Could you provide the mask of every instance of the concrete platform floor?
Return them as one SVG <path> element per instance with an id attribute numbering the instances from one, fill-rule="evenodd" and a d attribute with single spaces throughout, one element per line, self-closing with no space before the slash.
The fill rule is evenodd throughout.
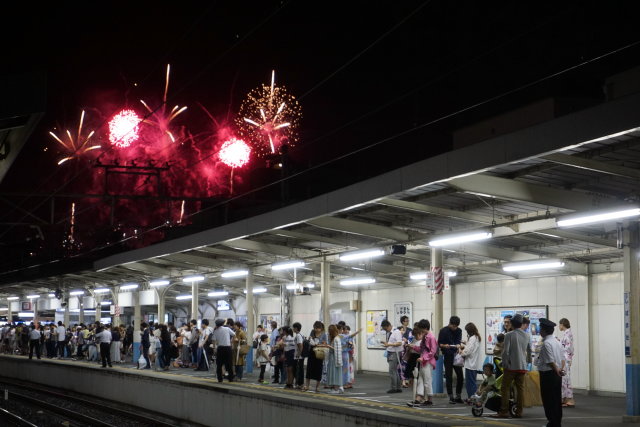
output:
<path id="1" fill-rule="evenodd" d="M 344 395 L 331 395 L 321 385 L 319 392 L 284 389 L 284 385 L 274 384 L 257 384 L 257 371 L 246 375 L 242 381 L 232 383 L 224 382 L 224 386 L 237 387 L 255 390 L 263 390 L 270 393 L 285 393 L 290 397 L 297 395 L 307 398 L 321 399 L 333 404 L 371 408 L 372 411 L 399 412 L 408 415 L 418 416 L 423 415 L 434 421 L 438 420 L 437 425 L 466 425 L 543 426 L 547 424 L 542 407 L 525 408 L 523 419 L 498 420 L 488 417 L 493 413 L 485 408 L 482 418 L 473 417 L 470 407 L 462 404 L 450 405 L 447 398 L 434 398 L 434 406 L 427 408 L 410 408 L 406 404 L 411 398 L 411 389 L 404 389 L 403 393 L 386 394 L 389 385 L 388 376 L 376 373 L 357 373 L 354 388 L 345 390 Z M 625 412 L 625 398 L 592 396 L 576 394 L 576 408 L 565 410 L 563 416 L 563 426 L 640 426 L 640 423 L 623 423 L 622 418 Z M 183 376 L 189 383 L 199 379 L 208 383 L 215 382 L 215 372 L 213 368 L 208 372 L 195 371 L 187 368 L 172 368 L 168 371 L 144 371 L 144 374 L 175 379 Z M 136 367 L 130 363 L 115 364 L 113 370 L 137 371 Z M 95 362 L 74 361 L 71 363 L 98 366 Z M 311 389 L 315 386 L 312 380 Z M 71 362 L 67 358 L 66 363 Z"/>

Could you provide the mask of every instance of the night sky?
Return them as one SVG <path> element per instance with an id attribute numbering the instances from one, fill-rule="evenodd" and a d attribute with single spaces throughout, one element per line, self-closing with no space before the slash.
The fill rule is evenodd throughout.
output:
<path id="1" fill-rule="evenodd" d="M 196 158 L 214 154 L 216 144 L 212 122 L 197 104 L 201 104 L 221 123 L 232 121 L 247 91 L 269 81 L 272 68 L 276 70 L 278 82 L 299 98 L 303 109 L 299 145 L 289 151 L 285 174 L 294 175 L 284 197 L 286 202 L 304 199 L 451 149 L 452 130 L 546 97 L 581 97 L 600 103 L 604 98 L 602 87 L 605 77 L 639 65 L 640 51 L 637 45 L 549 80 L 545 77 L 640 40 L 634 2 L 588 2 L 356 1 L 350 2 L 262 1 L 258 2 L 107 2 L 100 9 L 94 4 L 65 2 L 62 6 L 44 6 L 15 12 L 4 31 L 3 66 L 0 75 L 44 71 L 48 78 L 47 111 L 7 177 L 0 184 L 0 192 L 96 192 L 95 170 L 88 161 L 64 168 L 57 166 L 56 144 L 47 133 L 57 126 L 73 126 L 83 108 L 93 117 L 90 124 L 100 132 L 111 115 L 128 105 L 140 109 L 139 98 L 159 103 L 166 64 L 171 62 L 172 78 L 168 104 L 189 105 L 189 110 L 175 123 L 197 136 L 175 153 L 185 161 L 174 167 L 190 168 Z M 253 159 L 248 169 L 239 172 L 238 192 L 248 191 L 283 177 L 283 172 L 268 169 L 264 159 Z M 129 226 L 145 230 L 162 220 L 130 206 L 117 221 L 129 221 Z M 281 187 L 236 204 L 238 211 L 257 203 L 273 207 L 283 196 Z M 14 229 L 2 236 L 0 251 L 24 251 L 24 230 Z M 199 197 L 225 198 L 224 191 L 198 187 Z M 87 208 L 85 217 L 78 217 L 79 224 L 94 222 L 106 219 Z M 61 224 L 48 230 L 53 237 L 41 247 L 59 245 Z M 104 235 L 87 237 L 82 251 L 104 243 Z M 186 186 L 175 185 L 168 190 L 175 197 L 191 194 Z M 3 212 L 0 222 L 22 218 L 20 212 Z M 43 249 L 37 263 L 61 253 Z M 25 200 L 21 207 L 35 209 L 36 200 Z M 490 98 L 515 89 L 511 94 L 486 103 Z M 478 107 L 452 115 L 477 103 Z M 515 90 L 542 79 L 541 83 Z"/>

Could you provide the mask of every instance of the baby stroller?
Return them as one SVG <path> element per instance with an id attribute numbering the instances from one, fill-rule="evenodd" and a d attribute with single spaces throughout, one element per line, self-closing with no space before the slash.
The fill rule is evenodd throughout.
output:
<path id="1" fill-rule="evenodd" d="M 482 416 L 485 407 L 490 410 L 495 412 L 499 412 L 501 405 L 501 394 L 497 391 L 489 391 L 486 395 L 486 397 L 475 395 L 470 397 L 471 409 L 472 414 L 476 417 Z M 510 391 L 510 396 L 508 409 L 509 413 L 513 418 L 516 414 L 516 404 L 514 396 L 513 386 Z M 502 375 L 496 379 L 495 388 L 500 391 L 502 380 Z"/>

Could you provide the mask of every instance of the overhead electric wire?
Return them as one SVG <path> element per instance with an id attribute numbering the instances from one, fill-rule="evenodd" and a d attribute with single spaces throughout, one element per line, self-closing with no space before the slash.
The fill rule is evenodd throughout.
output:
<path id="1" fill-rule="evenodd" d="M 428 0 L 420 5 L 407 15 L 401 20 L 366 47 L 355 55 L 350 59 L 306 92 L 299 97 L 300 101 L 315 90 L 352 63 L 372 48 L 379 42 L 402 25 L 431 2 L 431 0 Z"/>
<path id="2" fill-rule="evenodd" d="M 215 208 L 220 207 L 233 201 L 275 185 L 279 184 L 330 164 L 406 135 L 418 130 L 442 121 L 517 92 L 531 87 L 548 80 L 562 75 L 630 48 L 640 45 L 640 40 L 633 42 L 621 47 L 553 73 L 546 76 L 488 98 L 434 119 L 430 120 L 419 125 L 379 140 L 373 143 L 337 157 L 310 167 L 302 171 L 268 184 L 250 190 L 244 193 L 185 216 L 187 218 Z M 119 244 L 139 237 L 144 234 L 164 228 L 168 225 L 164 223 L 155 227 L 148 229 L 138 235 L 125 238 L 113 244 Z M 103 245 L 89 250 L 79 254 L 72 255 L 71 258 L 74 258 L 107 248 L 114 245 Z M 1 273 L 0 276 L 13 273 L 22 270 L 22 267 L 17 269 Z M 57 262 L 60 260 L 53 260 L 37 265 L 42 266 Z"/>

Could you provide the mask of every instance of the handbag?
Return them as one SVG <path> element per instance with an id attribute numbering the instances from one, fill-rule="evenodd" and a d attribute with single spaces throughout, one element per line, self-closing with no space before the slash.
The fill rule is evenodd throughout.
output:
<path id="1" fill-rule="evenodd" d="M 245 356 L 249 353 L 250 349 L 250 346 L 247 344 L 241 344 L 239 347 L 238 352 L 240 356 Z"/>
<path id="2" fill-rule="evenodd" d="M 315 346 L 317 347 L 313 347 L 314 356 L 319 360 L 324 360 L 328 351 L 328 348 L 326 347 L 321 347 Z"/>
<path id="3" fill-rule="evenodd" d="M 454 357 L 453 366 L 457 366 L 460 367 L 464 366 L 464 360 L 463 356 L 459 353 L 456 353 Z"/>

